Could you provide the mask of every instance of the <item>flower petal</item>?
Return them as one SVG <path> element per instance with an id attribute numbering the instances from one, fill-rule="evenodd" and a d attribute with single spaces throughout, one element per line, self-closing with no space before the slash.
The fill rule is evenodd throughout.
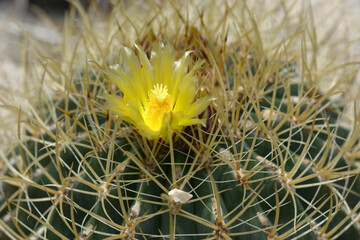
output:
<path id="1" fill-rule="evenodd" d="M 145 53 L 142 49 L 142 48 L 137 45 L 134 46 L 137 48 L 141 65 L 141 74 L 143 86 L 145 87 L 145 92 L 148 93 L 153 87 L 155 85 L 154 72 L 153 68 Z"/>
<path id="2" fill-rule="evenodd" d="M 164 47 L 159 44 L 154 50 L 150 61 L 141 47 L 134 45 L 137 48 L 138 56 L 131 50 L 127 48 L 123 48 L 124 52 L 124 60 L 123 67 L 119 69 L 112 69 L 110 73 L 111 81 L 115 83 L 121 92 L 120 95 L 108 95 L 109 109 L 123 120 L 133 125 L 141 135 L 151 140 L 161 138 L 167 141 L 174 130 L 180 131 L 186 126 L 197 124 L 205 124 L 206 119 L 199 119 L 199 114 L 205 110 L 205 109 L 213 99 L 207 96 L 199 98 L 195 101 L 197 91 L 198 81 L 196 74 L 196 70 L 201 67 L 202 62 L 198 60 L 189 72 L 190 55 L 190 51 L 186 52 L 180 60 L 176 62 L 176 57 L 174 49 L 169 45 Z M 155 88 L 166 89 L 164 92 L 167 98 L 162 98 L 163 95 Z M 155 127 L 153 121 L 148 119 L 155 119 L 151 114 L 157 115 Z M 160 127 L 158 122 L 161 121 Z"/>

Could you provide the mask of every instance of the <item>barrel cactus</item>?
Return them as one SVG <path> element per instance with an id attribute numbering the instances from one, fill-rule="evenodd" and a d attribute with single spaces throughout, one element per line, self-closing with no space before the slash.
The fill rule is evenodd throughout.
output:
<path id="1" fill-rule="evenodd" d="M 71 75 L 63 72 L 62 90 L 56 93 L 47 101 L 39 103 L 33 113 L 26 116 L 25 131 L 19 138 L 19 143 L 2 156 L 7 167 L 1 175 L 0 219 L 1 239 L 278 239 L 360 239 L 359 227 L 360 189 L 358 158 L 358 149 L 360 132 L 359 117 L 355 114 L 352 127 L 344 127 L 344 104 L 337 94 L 341 86 L 353 72 L 325 91 L 317 86 L 318 75 L 311 73 L 305 56 L 290 59 L 281 41 L 273 52 L 263 48 L 259 34 L 250 35 L 246 29 L 241 29 L 247 35 L 227 45 L 227 32 L 221 41 L 206 33 L 207 29 L 184 21 L 183 32 L 155 34 L 149 22 L 145 31 L 132 40 L 124 41 L 116 53 L 110 53 L 114 34 L 105 41 L 106 48 L 99 48 L 96 55 L 90 50 L 99 46 L 85 12 L 77 1 L 71 2 L 80 14 L 88 41 L 84 41 L 91 61 L 83 65 L 72 62 Z M 54 63 L 53 69 L 61 69 L 61 64 Z M 122 8 L 115 6 L 113 16 Z M 256 22 L 253 18 L 252 29 L 256 29 Z M 45 69 L 51 77 L 51 70 Z M 120 25 L 117 31 L 122 32 Z"/>

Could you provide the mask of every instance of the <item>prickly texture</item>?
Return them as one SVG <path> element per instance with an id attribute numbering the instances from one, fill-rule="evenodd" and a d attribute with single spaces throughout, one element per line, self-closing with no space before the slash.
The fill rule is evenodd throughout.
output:
<path id="1" fill-rule="evenodd" d="M 143 35 L 136 41 L 151 57 L 152 46 L 162 41 L 174 45 L 180 58 L 186 50 L 193 50 L 193 63 L 202 58 L 205 62 L 197 74 L 200 80 L 199 88 L 216 99 L 200 117 L 208 120 L 206 126 L 194 125 L 174 134 L 166 144 L 142 137 L 127 123 L 107 111 L 103 95 L 115 90 L 108 78 L 107 71 L 113 63 L 126 64 L 121 57 L 105 52 L 110 49 L 99 48 L 93 66 L 86 65 L 70 75 L 64 73 L 64 90 L 39 106 L 24 124 L 26 131 L 20 138 L 19 144 L 10 149 L 4 158 L 8 168 L 1 176 L 0 221 L 1 239 L 18 239 L 30 237 L 37 239 L 148 239 L 286 239 L 359 239 L 359 207 L 360 187 L 357 149 L 360 132 L 359 117 L 355 115 L 352 126 L 344 127 L 341 123 L 344 117 L 344 109 L 340 98 L 334 98 L 345 77 L 327 91 L 323 91 L 316 86 L 317 75 L 308 73 L 311 69 L 305 59 L 289 57 L 281 41 L 272 51 L 264 50 L 259 34 L 251 35 L 243 29 L 246 39 L 241 38 L 226 46 L 227 34 L 221 41 L 208 34 L 209 29 L 199 28 L 184 21 L 185 27 L 174 35 L 165 31 L 157 37 L 152 30 Z M 90 31 L 85 12 L 73 1 L 82 18 L 86 35 Z M 96 48 L 100 43 L 93 39 L 85 43 Z M 256 29 L 256 21 L 252 19 L 251 29 Z"/>

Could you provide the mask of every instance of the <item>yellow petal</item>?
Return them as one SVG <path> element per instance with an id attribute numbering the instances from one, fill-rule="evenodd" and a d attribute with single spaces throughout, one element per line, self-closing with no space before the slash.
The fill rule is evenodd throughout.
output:
<path id="1" fill-rule="evenodd" d="M 179 86 L 187 72 L 190 59 L 190 51 L 187 51 L 181 59 L 181 60 L 175 63 L 175 67 L 173 76 L 168 86 L 169 88 L 169 94 L 175 98 L 177 98 L 177 94 Z"/>
<path id="2" fill-rule="evenodd" d="M 195 102 L 190 106 L 188 112 L 187 110 L 187 115 L 191 117 L 195 117 L 197 116 L 206 109 L 207 105 L 208 107 L 210 103 L 211 102 L 215 99 L 209 96 L 205 96 L 205 97 L 200 98 L 195 101 L 197 102 Z"/>
<path id="3" fill-rule="evenodd" d="M 173 109 L 173 111 L 182 111 L 188 109 L 193 101 L 196 93 L 196 86 L 197 78 L 195 77 L 189 77 L 179 86 L 179 90 L 175 105 Z"/>
<path id="4" fill-rule="evenodd" d="M 150 60 L 140 46 L 136 46 L 138 53 L 138 58 L 132 50 L 124 47 L 124 53 L 125 57 L 120 69 L 113 69 L 110 73 L 111 79 L 121 91 L 119 95 L 111 95 L 107 96 L 110 110 L 124 120 L 133 125 L 136 130 L 143 136 L 149 139 L 157 139 L 161 138 L 167 142 L 174 130 L 181 131 L 186 126 L 205 123 L 206 119 L 199 119 L 199 114 L 204 111 L 212 100 L 210 97 L 202 97 L 196 100 L 198 81 L 196 71 L 203 63 L 199 61 L 188 71 L 190 60 L 190 52 L 186 52 L 180 60 L 176 61 L 175 52 L 170 45 L 164 47 L 158 45 Z"/>
<path id="5" fill-rule="evenodd" d="M 143 80 L 143 83 L 146 88 L 145 87 L 145 92 L 146 92 L 150 91 L 155 84 L 155 82 L 153 68 L 145 53 L 142 49 L 142 48 L 136 45 L 135 46 L 138 50 L 141 66 L 141 76 Z"/>

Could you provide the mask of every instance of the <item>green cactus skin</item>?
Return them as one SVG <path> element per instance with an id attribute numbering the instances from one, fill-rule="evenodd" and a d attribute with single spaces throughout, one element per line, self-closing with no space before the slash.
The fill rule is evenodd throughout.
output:
<path id="1" fill-rule="evenodd" d="M 157 143 L 144 142 L 125 125 L 112 124 L 110 136 L 101 145 L 95 145 L 96 132 L 92 126 L 96 121 L 103 130 L 110 120 L 101 110 L 95 117 L 89 112 L 82 112 L 87 100 L 73 94 L 74 101 L 58 103 L 59 107 L 53 109 L 58 121 L 50 132 L 57 137 L 53 140 L 49 134 L 27 135 L 28 139 L 12 151 L 14 156 L 24 156 L 30 177 L 20 186 L 22 176 L 17 175 L 17 164 L 2 177 L 2 188 L 6 195 L 1 201 L 2 222 L 7 225 L 9 236 L 35 236 L 34 229 L 40 235 L 35 239 L 72 239 L 89 235 L 89 239 L 148 238 L 175 237 L 179 239 L 225 238 L 240 239 L 268 239 L 276 236 L 280 239 L 319 239 L 320 229 L 330 221 L 325 233 L 335 230 L 335 234 L 346 227 L 339 239 L 357 239 L 360 235 L 351 217 L 356 215 L 359 208 L 358 197 L 360 184 L 355 171 L 345 160 L 343 150 L 356 132 L 350 132 L 338 126 L 338 114 L 343 110 L 325 98 L 316 108 L 304 101 L 292 102 L 292 98 L 304 95 L 306 89 L 299 84 L 286 81 L 265 84 L 263 99 L 253 99 L 245 92 L 239 94 L 241 110 L 238 115 L 240 124 L 237 129 L 226 127 L 234 117 L 229 109 L 229 119 L 220 119 L 217 113 L 212 114 L 212 124 L 204 128 L 192 127 L 180 134 L 177 142 L 161 146 Z M 177 187 L 192 194 L 193 198 L 183 205 L 171 201 L 166 192 Z M 286 119 L 288 112 L 299 108 L 298 119 L 304 114 L 311 112 L 305 121 Z M 71 118 L 72 134 L 65 134 L 64 118 Z M 161 148 L 152 155 L 145 148 Z M 70 114 L 64 114 L 65 110 L 57 110 L 66 108 Z M 272 136 L 270 129 L 277 130 Z M 98 90 L 90 85 L 92 91 Z M 230 63 L 228 69 L 235 66 Z M 240 84 L 234 81 L 231 85 Z M 9 209 L 12 215 L 9 219 Z"/>
<path id="2" fill-rule="evenodd" d="M 349 130 L 339 124 L 343 111 L 343 105 L 331 98 L 335 94 L 337 86 L 323 93 L 304 79 L 298 81 L 300 74 L 296 69 L 297 61 L 284 61 L 282 56 L 275 54 L 269 59 L 255 58 L 263 53 L 255 47 L 246 51 L 248 56 L 242 57 L 243 45 L 231 54 L 228 53 L 223 83 L 211 87 L 211 77 L 202 79 L 210 92 L 216 99 L 203 115 L 208 118 L 208 126 L 193 126 L 175 134 L 169 144 L 147 140 L 138 135 L 131 127 L 103 109 L 106 104 L 101 96 L 109 91 L 110 87 L 102 70 L 91 74 L 86 72 L 74 79 L 67 95 L 54 98 L 51 103 L 38 107 L 48 113 L 43 119 L 29 117 L 27 131 L 17 146 L 10 150 L 6 159 L 10 166 L 4 174 L 0 175 L 2 193 L 0 199 L 0 239 L 228 239 L 360 239 L 359 227 L 360 191 L 359 169 L 355 166 L 356 157 L 351 157 L 351 151 L 358 142 L 360 132 L 359 121 L 356 115 L 354 126 Z M 192 194 L 192 199 L 184 203 L 177 202 L 168 194 L 174 188 Z M 194 58 L 205 57 L 209 68 L 213 63 L 209 55 L 212 50 L 210 46 L 208 52 L 194 52 Z M 192 34 L 203 41 L 194 27 Z"/>

